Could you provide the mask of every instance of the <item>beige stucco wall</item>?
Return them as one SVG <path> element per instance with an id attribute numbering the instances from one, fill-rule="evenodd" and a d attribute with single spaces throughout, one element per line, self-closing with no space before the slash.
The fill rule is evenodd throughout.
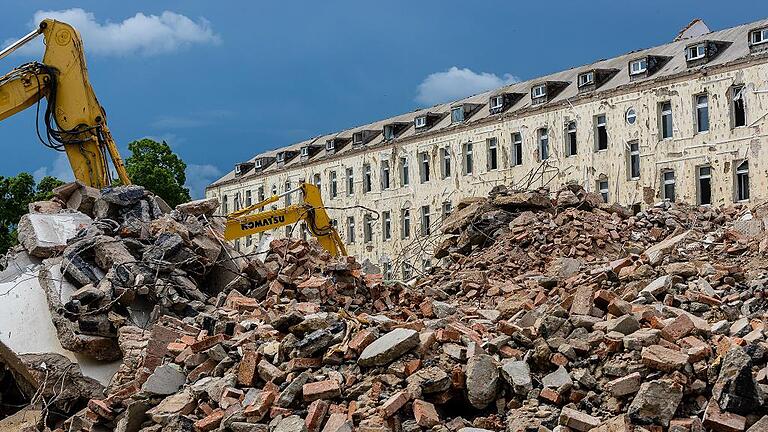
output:
<path id="1" fill-rule="evenodd" d="M 400 261 L 403 254 L 418 269 L 429 256 L 431 240 L 418 238 L 421 205 L 430 205 L 432 224 L 440 220 L 442 203 L 449 200 L 454 206 L 463 197 L 485 195 L 496 184 L 524 184 L 523 180 L 539 167 L 536 131 L 542 127 L 548 127 L 550 154 L 548 166 L 530 187 L 547 185 L 553 190 L 573 180 L 589 190 L 595 190 L 597 180 L 604 176 L 610 183 L 609 201 L 624 204 L 651 204 L 660 199 L 661 172 L 668 169 L 676 171 L 676 200 L 694 203 L 697 199 L 696 167 L 707 164 L 712 167 L 712 204 L 733 203 L 735 192 L 734 161 L 749 159 L 751 201 L 763 201 L 768 197 L 765 117 L 768 113 L 768 68 L 765 63 L 746 63 L 742 65 L 662 82 L 646 81 L 630 88 L 619 89 L 590 98 L 579 98 L 568 104 L 537 109 L 485 121 L 478 125 L 468 125 L 422 138 L 417 136 L 403 143 L 395 142 L 361 153 L 314 162 L 266 176 L 248 178 L 236 183 L 210 187 L 206 196 L 227 196 L 229 212 L 234 208 L 233 199 L 238 191 L 244 201 L 244 191 L 250 189 L 255 203 L 259 185 L 269 194 L 274 183 L 281 193 L 287 179 L 295 186 L 299 180 L 311 181 L 314 173 L 321 173 L 323 198 L 328 207 L 365 206 L 379 212 L 392 211 L 392 240 L 383 241 L 381 220 L 375 223 L 372 242 L 363 244 L 363 224 L 365 209 L 329 210 L 331 217 L 338 220 L 340 234 L 346 238 L 346 216 L 355 216 L 356 242 L 347 246 L 350 253 L 373 262 Z M 731 128 L 730 90 L 733 85 L 746 85 L 747 127 Z M 701 93 L 709 94 L 710 131 L 696 134 L 694 96 Z M 672 139 L 661 140 L 659 130 L 659 103 L 670 100 L 673 107 L 674 135 Z M 630 180 L 628 173 L 628 141 L 639 141 L 641 156 L 641 174 L 639 180 Z M 595 152 L 594 119 L 599 114 L 607 115 L 608 150 Z M 565 124 L 573 119 L 577 122 L 578 155 L 565 158 Z M 486 139 L 496 137 L 499 144 L 499 170 L 487 171 Z M 461 148 L 468 141 L 474 144 L 474 174 L 462 175 Z M 523 165 L 510 166 L 512 135 L 516 132 L 521 133 L 523 140 Z M 423 150 L 431 154 L 431 180 L 420 184 L 417 154 Z M 439 148 L 449 146 L 452 154 L 452 176 L 446 179 L 440 177 Z M 393 188 L 380 190 L 380 161 L 390 159 Z M 402 241 L 400 234 L 400 210 L 406 207 L 411 209 L 411 237 Z M 405 154 L 410 160 L 410 185 L 401 187 L 398 160 Z M 363 164 L 371 164 L 373 191 L 363 194 Z M 354 195 L 347 196 L 344 172 L 347 167 L 354 168 Z M 329 198 L 329 172 L 337 172 L 339 197 Z M 631 106 L 637 111 L 637 122 L 633 125 L 626 124 L 625 113 Z M 246 250 L 244 239 L 239 246 Z M 274 235 L 284 235 L 282 229 Z"/>

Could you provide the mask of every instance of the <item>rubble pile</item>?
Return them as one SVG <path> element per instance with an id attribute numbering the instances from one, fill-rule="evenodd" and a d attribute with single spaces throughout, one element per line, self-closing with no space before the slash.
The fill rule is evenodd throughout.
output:
<path id="1" fill-rule="evenodd" d="M 273 240 L 264 258 L 240 254 L 220 239 L 221 221 L 211 215 L 217 203 L 203 200 L 167 210 L 145 191 L 130 187 L 88 193 L 91 204 L 81 206 L 66 197 L 36 205 L 58 216 L 76 210 L 95 219 L 63 243 L 21 240 L 28 252 L 49 256 L 41 285 L 64 278 L 74 284 L 71 297 L 51 302 L 58 328 L 68 327 L 69 346 L 92 356 L 122 357 L 120 368 L 100 396 L 86 395 L 87 405 L 57 426 L 66 431 L 115 431 L 416 432 L 543 432 L 768 431 L 768 344 L 765 331 L 768 270 L 766 262 L 768 212 L 759 207 L 700 208 L 661 203 L 636 214 L 573 186 L 552 195 L 495 188 L 488 197 L 466 199 L 444 223 L 445 241 L 437 248 L 438 266 L 411 284 L 384 282 L 375 275 L 365 275 L 354 258 L 333 259 L 313 242 Z"/>

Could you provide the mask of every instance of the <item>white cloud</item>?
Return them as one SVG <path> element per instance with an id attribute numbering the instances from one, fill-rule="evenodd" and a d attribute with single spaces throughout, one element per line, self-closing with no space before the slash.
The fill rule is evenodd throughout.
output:
<path id="1" fill-rule="evenodd" d="M 50 166 L 42 166 L 33 172 L 33 176 L 36 181 L 40 181 L 44 176 L 53 176 L 65 182 L 69 182 L 74 181 L 74 175 L 66 153 L 60 151 Z"/>
<path id="2" fill-rule="evenodd" d="M 190 193 L 193 199 L 203 198 L 204 196 L 205 187 L 207 186 L 222 175 L 221 171 L 216 166 L 208 164 L 199 165 L 195 164 L 188 164 L 185 172 L 186 176 L 186 187 L 190 188 Z"/>
<path id="3" fill-rule="evenodd" d="M 204 17 L 195 21 L 184 15 L 166 10 L 159 15 L 146 15 L 140 12 L 120 22 L 98 22 L 94 14 L 78 8 L 64 10 L 35 12 L 30 27 L 36 27 L 44 18 L 52 18 L 72 25 L 79 31 L 84 41 L 87 54 L 110 56 L 143 55 L 154 55 L 172 52 L 196 44 L 219 44 L 221 39 L 213 30 L 209 22 Z M 22 54 L 38 56 L 42 54 L 43 44 L 39 39 L 36 43 L 30 43 L 17 52 Z M 7 39 L 6 45 L 16 39 Z"/>
<path id="4" fill-rule="evenodd" d="M 517 77 L 510 74 L 506 74 L 500 77 L 492 73 L 483 72 L 477 73 L 467 68 L 460 69 L 455 66 L 446 71 L 433 73 L 426 77 L 418 87 L 417 91 L 416 102 L 426 105 L 433 105 L 458 99 L 520 81 Z"/>
<path id="5" fill-rule="evenodd" d="M 184 115 L 162 115 L 157 117 L 151 124 L 152 127 L 159 129 L 182 129 L 202 127 L 217 123 L 221 120 L 230 117 L 234 114 L 232 111 L 221 109 L 213 109 L 203 111 L 195 112 Z"/>

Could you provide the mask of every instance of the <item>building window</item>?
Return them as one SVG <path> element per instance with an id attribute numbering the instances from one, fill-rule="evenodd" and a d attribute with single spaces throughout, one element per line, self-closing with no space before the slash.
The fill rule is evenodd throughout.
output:
<path id="1" fill-rule="evenodd" d="M 546 84 L 541 84 L 543 85 L 539 85 L 532 88 L 532 98 L 535 99 L 541 98 L 545 97 L 547 93 L 546 90 Z"/>
<path id="2" fill-rule="evenodd" d="M 406 263 L 403 264 L 402 271 L 402 276 L 404 280 L 409 280 L 412 276 L 412 268 L 410 264 L 406 262 Z"/>
<path id="3" fill-rule="evenodd" d="M 573 156 L 577 154 L 577 126 L 575 121 L 572 121 L 567 124 L 566 133 L 566 156 Z"/>
<path id="4" fill-rule="evenodd" d="M 490 100 L 490 109 L 492 110 L 496 110 L 502 108 L 504 104 L 504 99 L 503 95 L 499 95 L 492 97 Z"/>
<path id="5" fill-rule="evenodd" d="M 364 164 L 363 169 L 363 193 L 371 192 L 372 188 L 372 181 L 371 168 L 370 164 Z"/>
<path id="6" fill-rule="evenodd" d="M 301 223 L 300 226 L 300 236 L 302 240 L 307 241 L 308 233 L 307 226 L 305 223 Z"/>
<path id="7" fill-rule="evenodd" d="M 381 188 L 384 190 L 389 189 L 391 184 L 390 175 L 390 169 L 389 160 L 382 160 L 381 165 Z"/>
<path id="8" fill-rule="evenodd" d="M 539 155 L 541 161 L 547 160 L 549 157 L 548 128 L 540 128 L 538 131 Z"/>
<path id="9" fill-rule="evenodd" d="M 450 177 L 451 173 L 451 156 L 449 147 L 444 147 L 440 149 L 441 171 L 441 175 L 443 179 Z"/>
<path id="10" fill-rule="evenodd" d="M 366 214 L 364 217 L 364 243 L 368 243 L 372 242 L 373 236 L 373 220 L 370 214 Z"/>
<path id="11" fill-rule="evenodd" d="M 746 126 L 746 110 L 744 96 L 744 86 L 737 86 L 731 88 L 731 97 L 732 101 L 731 110 L 732 124 L 734 128 Z"/>
<path id="12" fill-rule="evenodd" d="M 425 271 L 429 271 L 431 268 L 432 267 L 431 260 L 427 259 L 422 259 L 422 269 Z"/>
<path id="13" fill-rule="evenodd" d="M 673 129 L 672 106 L 670 101 L 660 103 L 659 107 L 660 119 L 660 129 L 661 139 L 668 139 L 673 137 Z"/>
<path id="14" fill-rule="evenodd" d="M 523 161 L 522 146 L 522 137 L 520 133 L 512 133 L 512 156 L 513 166 L 522 165 Z"/>
<path id="15" fill-rule="evenodd" d="M 284 183 L 285 200 L 285 204 L 286 206 L 291 205 L 292 201 L 291 193 L 287 193 L 291 190 L 291 184 L 290 180 L 286 180 L 285 185 Z"/>
<path id="16" fill-rule="evenodd" d="M 271 195 L 273 196 L 277 195 L 277 186 L 278 185 L 274 184 L 271 189 Z"/>
<path id="17" fill-rule="evenodd" d="M 430 217 L 430 206 L 421 206 L 421 236 L 427 236 L 431 234 Z"/>
<path id="18" fill-rule="evenodd" d="M 392 125 L 385 125 L 383 129 L 383 131 L 384 139 L 388 141 L 391 140 L 395 138 L 395 127 Z"/>
<path id="19" fill-rule="evenodd" d="M 640 59 L 630 62 L 630 75 L 636 75 L 644 73 L 647 71 L 647 58 L 642 58 L 644 59 Z"/>
<path id="20" fill-rule="evenodd" d="M 452 123 L 456 123 L 463 122 L 464 120 L 464 110 L 463 106 L 459 106 L 461 107 L 455 107 L 451 109 L 451 121 Z"/>
<path id="21" fill-rule="evenodd" d="M 698 175 L 698 204 L 703 205 L 710 204 L 712 203 L 711 184 L 711 166 L 701 166 L 697 167 Z"/>
<path id="22" fill-rule="evenodd" d="M 640 178 L 640 157 L 639 144 L 636 140 L 629 143 L 629 174 L 630 180 L 636 180 Z"/>
<path id="23" fill-rule="evenodd" d="M 410 208 L 406 208 L 401 210 L 401 239 L 406 239 L 410 237 L 411 228 L 410 213 Z"/>
<path id="24" fill-rule="evenodd" d="M 600 195 L 601 195 L 604 202 L 607 203 L 609 199 L 609 184 L 607 180 L 598 180 L 598 190 Z"/>
<path id="25" fill-rule="evenodd" d="M 676 180 L 674 171 L 669 170 L 662 173 L 663 191 L 663 198 L 670 201 L 675 202 L 676 184 Z"/>
<path id="26" fill-rule="evenodd" d="M 427 123 L 427 117 L 425 116 L 419 116 L 414 119 L 414 124 L 416 129 L 426 127 Z"/>
<path id="27" fill-rule="evenodd" d="M 321 188 L 321 174 L 319 173 L 317 173 L 313 175 L 313 183 L 319 190 L 323 190 Z"/>
<path id="28" fill-rule="evenodd" d="M 383 261 L 385 262 L 382 262 L 382 275 L 384 280 L 391 280 L 392 278 L 392 266 L 391 262 L 387 261 Z"/>
<path id="29" fill-rule="evenodd" d="M 750 41 L 751 45 L 755 45 L 762 44 L 768 42 L 768 28 L 764 29 L 760 29 L 750 32 Z"/>
<path id="30" fill-rule="evenodd" d="M 632 107 L 631 107 L 626 111 L 625 116 L 626 123 L 630 125 L 634 125 L 636 121 L 637 117 L 636 110 Z"/>
<path id="31" fill-rule="evenodd" d="M 687 48 L 686 56 L 688 61 L 697 60 L 706 57 L 706 43 L 702 43 L 697 45 L 691 46 Z"/>
<path id="32" fill-rule="evenodd" d="M 464 144 L 463 145 L 464 175 L 468 175 L 473 173 L 473 143 L 469 142 Z"/>
<path id="33" fill-rule="evenodd" d="M 400 159 L 401 171 L 401 186 L 408 186 L 410 181 L 409 173 L 408 158 L 406 157 L 401 157 Z"/>
<path id="34" fill-rule="evenodd" d="M 596 126 L 595 133 L 596 147 L 597 151 L 607 150 L 608 146 L 608 140 L 606 118 L 606 114 L 602 114 L 595 117 L 595 122 Z"/>
<path id="35" fill-rule="evenodd" d="M 261 202 L 265 200 L 265 195 L 264 186 L 259 186 L 257 190 L 257 196 L 258 202 Z M 262 207 L 259 209 L 263 211 L 264 207 Z"/>
<path id="36" fill-rule="evenodd" d="M 353 216 L 348 216 L 347 219 L 347 244 L 351 244 L 355 242 L 355 221 Z"/>
<path id="37" fill-rule="evenodd" d="M 223 215 L 227 215 L 229 213 L 228 210 L 228 197 L 225 193 L 223 196 L 222 194 L 222 201 L 221 205 L 222 213 Z"/>
<path id="38" fill-rule="evenodd" d="M 498 170 L 498 142 L 497 138 L 490 138 L 486 140 L 487 144 L 487 171 Z"/>
<path id="39" fill-rule="evenodd" d="M 590 71 L 590 72 L 583 73 L 578 76 L 578 87 L 582 87 L 593 84 L 594 82 L 594 72 Z"/>
<path id="40" fill-rule="evenodd" d="M 352 141 L 353 145 L 358 145 L 363 144 L 363 133 L 361 132 L 355 132 L 354 134 L 353 132 Z"/>
<path id="41" fill-rule="evenodd" d="M 700 133 L 709 131 L 709 123 L 708 100 L 708 96 L 705 94 L 695 96 L 696 102 L 696 111 L 697 131 Z"/>
<path id="42" fill-rule="evenodd" d="M 419 160 L 419 168 L 420 182 L 423 183 L 429 182 L 430 178 L 430 165 L 429 154 L 426 152 L 422 152 L 418 154 Z"/>
<path id="43" fill-rule="evenodd" d="M 336 171 L 332 171 L 329 173 L 330 181 L 330 194 L 331 198 L 335 198 L 338 196 L 338 192 L 337 177 Z"/>
<path id="44" fill-rule="evenodd" d="M 736 201 L 745 201 L 750 199 L 749 176 L 749 164 L 746 160 L 737 165 L 735 173 L 736 187 Z"/>
<path id="45" fill-rule="evenodd" d="M 233 205 L 235 213 L 241 209 L 240 192 L 236 192 L 234 196 L 234 200 Z"/>
<path id="46" fill-rule="evenodd" d="M 354 177 L 353 168 L 346 168 L 346 175 L 347 191 L 347 195 L 353 195 L 354 191 Z"/>
<path id="47" fill-rule="evenodd" d="M 333 151 L 335 148 L 335 141 L 332 139 L 330 139 L 326 141 L 326 151 Z"/>
<path id="48" fill-rule="evenodd" d="M 442 219 L 444 219 L 450 215 L 452 211 L 452 204 L 450 201 L 446 201 L 442 203 Z"/>
<path id="49" fill-rule="evenodd" d="M 382 214 L 382 227 L 383 241 L 387 241 L 391 239 L 391 211 L 383 211 Z"/>

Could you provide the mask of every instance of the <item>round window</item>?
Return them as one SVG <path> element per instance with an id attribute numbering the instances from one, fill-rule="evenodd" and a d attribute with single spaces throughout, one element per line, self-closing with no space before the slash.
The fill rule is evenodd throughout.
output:
<path id="1" fill-rule="evenodd" d="M 637 117 L 636 110 L 632 107 L 631 107 L 626 111 L 625 118 L 627 123 L 631 125 L 635 124 Z"/>

